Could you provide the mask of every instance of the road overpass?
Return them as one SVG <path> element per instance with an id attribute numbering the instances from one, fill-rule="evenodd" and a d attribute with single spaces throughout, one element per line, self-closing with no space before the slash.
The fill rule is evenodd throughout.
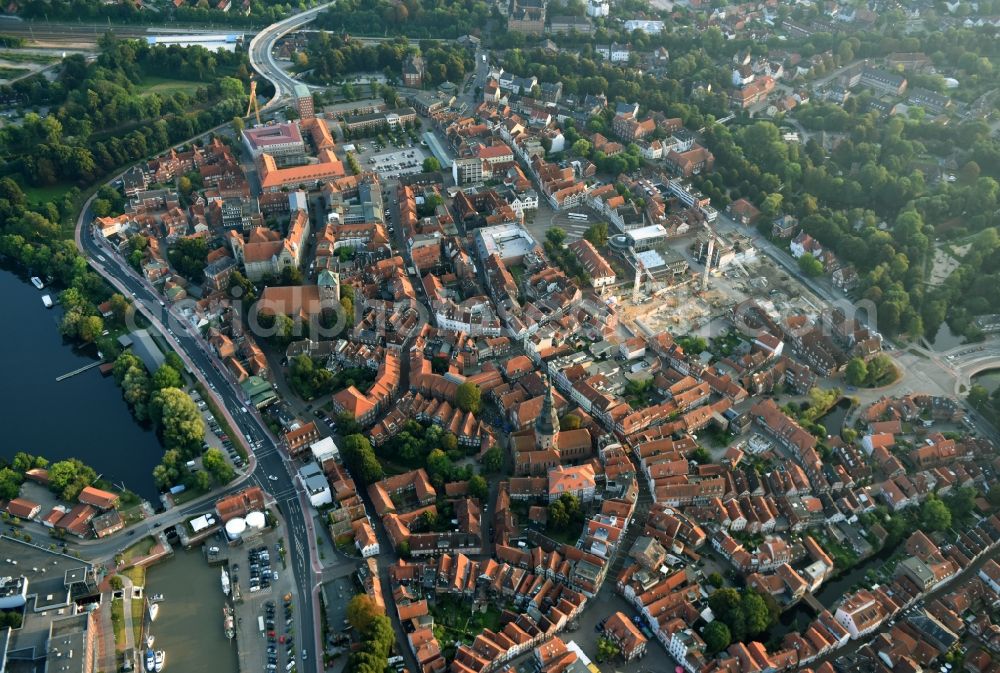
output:
<path id="1" fill-rule="evenodd" d="M 966 355 L 950 357 L 944 361 L 953 368 L 956 376 L 956 390 L 969 389 L 972 384 L 972 378 L 977 374 L 994 369 L 1000 369 L 1000 347 L 984 347 Z"/>
<path id="2" fill-rule="evenodd" d="M 248 52 L 251 65 L 256 72 L 274 86 L 275 94 L 261 109 L 269 109 L 277 107 L 293 96 L 294 87 L 298 82 L 286 73 L 276 62 L 273 56 L 273 49 L 277 40 L 309 23 L 320 13 L 335 3 L 329 2 L 273 24 L 257 33 L 250 42 Z"/>

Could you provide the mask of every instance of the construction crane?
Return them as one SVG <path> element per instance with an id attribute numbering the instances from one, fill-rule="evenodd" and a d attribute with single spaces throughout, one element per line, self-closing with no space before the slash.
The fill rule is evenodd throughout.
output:
<path id="1" fill-rule="evenodd" d="M 645 289 L 648 296 L 651 297 L 662 289 L 657 287 L 658 284 L 651 271 L 645 267 L 644 263 L 639 259 L 634 249 L 630 248 L 632 255 L 636 262 L 636 271 L 633 290 L 632 299 L 633 304 L 638 303 L 640 298 L 640 291 L 643 276 L 647 277 Z"/>
<path id="2" fill-rule="evenodd" d="M 255 79 L 250 79 L 250 98 L 245 116 L 249 118 L 251 109 L 254 111 L 257 125 L 261 125 L 260 111 L 256 91 L 256 85 L 257 83 Z"/>

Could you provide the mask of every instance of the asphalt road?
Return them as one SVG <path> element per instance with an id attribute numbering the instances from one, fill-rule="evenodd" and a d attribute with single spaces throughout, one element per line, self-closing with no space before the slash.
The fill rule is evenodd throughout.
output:
<path id="1" fill-rule="evenodd" d="M 261 109 L 269 109 L 280 104 L 287 96 L 291 97 L 296 83 L 275 61 L 273 55 L 273 47 L 278 39 L 310 22 L 321 12 L 335 3 L 331 2 L 305 11 L 266 27 L 254 36 L 249 45 L 248 54 L 252 68 L 274 86 L 275 94 Z"/>
<path id="2" fill-rule="evenodd" d="M 300 633 L 314 633 L 314 638 L 301 640 L 306 652 L 306 664 L 317 661 L 317 634 L 318 583 L 314 579 L 313 567 L 318 568 L 315 551 L 315 535 L 310 532 L 312 517 L 306 515 L 291 465 L 259 416 L 248 408 L 226 375 L 221 372 L 222 366 L 207 350 L 207 344 L 175 316 L 160 305 L 160 299 L 150 285 L 130 268 L 123 259 L 101 243 L 90 225 L 92 217 L 89 201 L 80 218 L 80 243 L 92 266 L 103 272 L 132 295 L 137 306 L 157 321 L 167 326 L 175 348 L 192 363 L 218 400 L 228 411 L 236 431 L 242 435 L 257 460 L 247 481 L 258 484 L 273 497 L 288 526 L 289 548 L 289 563 L 294 573 L 298 595 L 298 606 L 313 605 L 313 610 L 299 609 L 297 613 L 302 621 Z M 180 509 L 177 515 L 204 511 L 204 503 Z M 146 524 L 149 528 L 156 522 L 152 520 Z M 299 670 L 310 670 L 305 664 Z"/>

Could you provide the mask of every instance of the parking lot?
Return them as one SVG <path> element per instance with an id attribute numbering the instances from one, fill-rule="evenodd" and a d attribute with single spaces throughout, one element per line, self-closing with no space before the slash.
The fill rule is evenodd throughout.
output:
<path id="1" fill-rule="evenodd" d="M 205 448 L 220 448 L 229 458 L 234 467 L 239 468 L 243 467 L 243 460 L 235 448 L 231 439 L 226 435 L 203 399 L 197 390 L 191 390 L 189 394 L 200 410 L 207 429 L 206 435 Z"/>
<path id="2" fill-rule="evenodd" d="M 335 579 L 325 583 L 322 588 L 327 621 L 330 627 L 330 633 L 326 644 L 335 653 L 345 652 L 350 644 L 350 630 L 347 620 L 347 605 L 351 598 L 357 591 L 353 578 L 349 576 Z"/>
<path id="3" fill-rule="evenodd" d="M 236 625 L 241 671 L 259 671 L 263 673 L 296 672 L 300 666 L 296 637 L 296 621 L 292 573 L 290 569 L 286 571 L 281 556 L 281 544 L 277 533 L 268 533 L 252 543 L 227 549 L 229 574 L 235 591 L 237 586 L 241 600 L 236 603 Z"/>
<path id="4" fill-rule="evenodd" d="M 414 146 L 394 151 L 376 154 L 372 154 L 363 161 L 363 167 L 378 172 L 382 178 L 392 178 L 422 172 L 423 168 L 423 162 L 426 156 L 420 146 Z"/>

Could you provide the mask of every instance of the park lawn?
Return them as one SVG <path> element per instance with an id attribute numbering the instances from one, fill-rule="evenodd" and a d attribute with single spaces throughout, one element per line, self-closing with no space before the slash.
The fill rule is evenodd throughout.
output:
<path id="1" fill-rule="evenodd" d="M 32 71 L 27 68 L 10 67 L 6 66 L 0 66 L 0 79 L 14 79 L 30 73 Z"/>
<path id="2" fill-rule="evenodd" d="M 125 563 L 130 564 L 136 558 L 148 555 L 154 546 L 156 542 L 150 535 L 141 539 L 124 551 L 122 555 Z"/>
<path id="3" fill-rule="evenodd" d="M 144 621 L 145 600 L 140 598 L 133 598 L 131 611 L 133 635 L 133 642 L 137 645 L 141 642 L 142 634 L 142 629 Z"/>
<path id="4" fill-rule="evenodd" d="M 571 547 L 576 545 L 580 537 L 582 529 L 576 529 L 572 524 L 564 529 L 559 529 L 552 527 L 548 527 L 543 531 L 545 535 L 553 540 L 567 545 Z"/>
<path id="5" fill-rule="evenodd" d="M 136 565 L 126 569 L 123 573 L 129 577 L 135 587 L 145 587 L 145 580 L 146 572 L 145 567 Z"/>
<path id="6" fill-rule="evenodd" d="M 42 204 L 48 202 L 52 202 L 57 204 L 61 203 L 67 193 L 72 187 L 72 185 L 60 184 L 42 187 L 30 186 L 21 186 L 28 202 Z"/>
<path id="7" fill-rule="evenodd" d="M 21 52 L 5 50 L 0 52 L 0 60 L 11 63 L 51 64 L 61 59 L 57 56 L 27 52 Z"/>
<path id="8" fill-rule="evenodd" d="M 117 650 L 123 649 L 125 641 L 124 630 L 124 611 L 122 599 L 113 599 L 111 605 L 111 619 L 113 627 L 115 644 Z"/>
<path id="9" fill-rule="evenodd" d="M 181 92 L 190 95 L 194 95 L 198 88 L 206 87 L 208 83 L 189 80 L 176 79 L 149 75 L 145 75 L 137 86 L 138 93 L 143 94 L 148 94 L 157 93 L 165 97 Z"/>
<path id="10" fill-rule="evenodd" d="M 118 512 L 127 525 L 131 525 L 139 522 L 143 520 L 144 516 L 142 505 L 137 505 L 124 509 L 123 509 Z"/>
<path id="11" fill-rule="evenodd" d="M 488 606 L 485 612 L 472 608 L 466 603 L 450 599 L 446 597 L 439 597 L 432 606 L 431 613 L 435 620 L 435 625 L 440 627 L 456 641 L 460 642 L 471 643 L 475 637 L 485 629 L 499 630 L 501 613 L 499 608 L 492 604 Z"/>
<path id="12" fill-rule="evenodd" d="M 171 496 L 175 506 L 179 506 L 184 504 L 203 495 L 209 491 L 197 488 L 185 488 L 187 489 L 178 494 Z"/>

